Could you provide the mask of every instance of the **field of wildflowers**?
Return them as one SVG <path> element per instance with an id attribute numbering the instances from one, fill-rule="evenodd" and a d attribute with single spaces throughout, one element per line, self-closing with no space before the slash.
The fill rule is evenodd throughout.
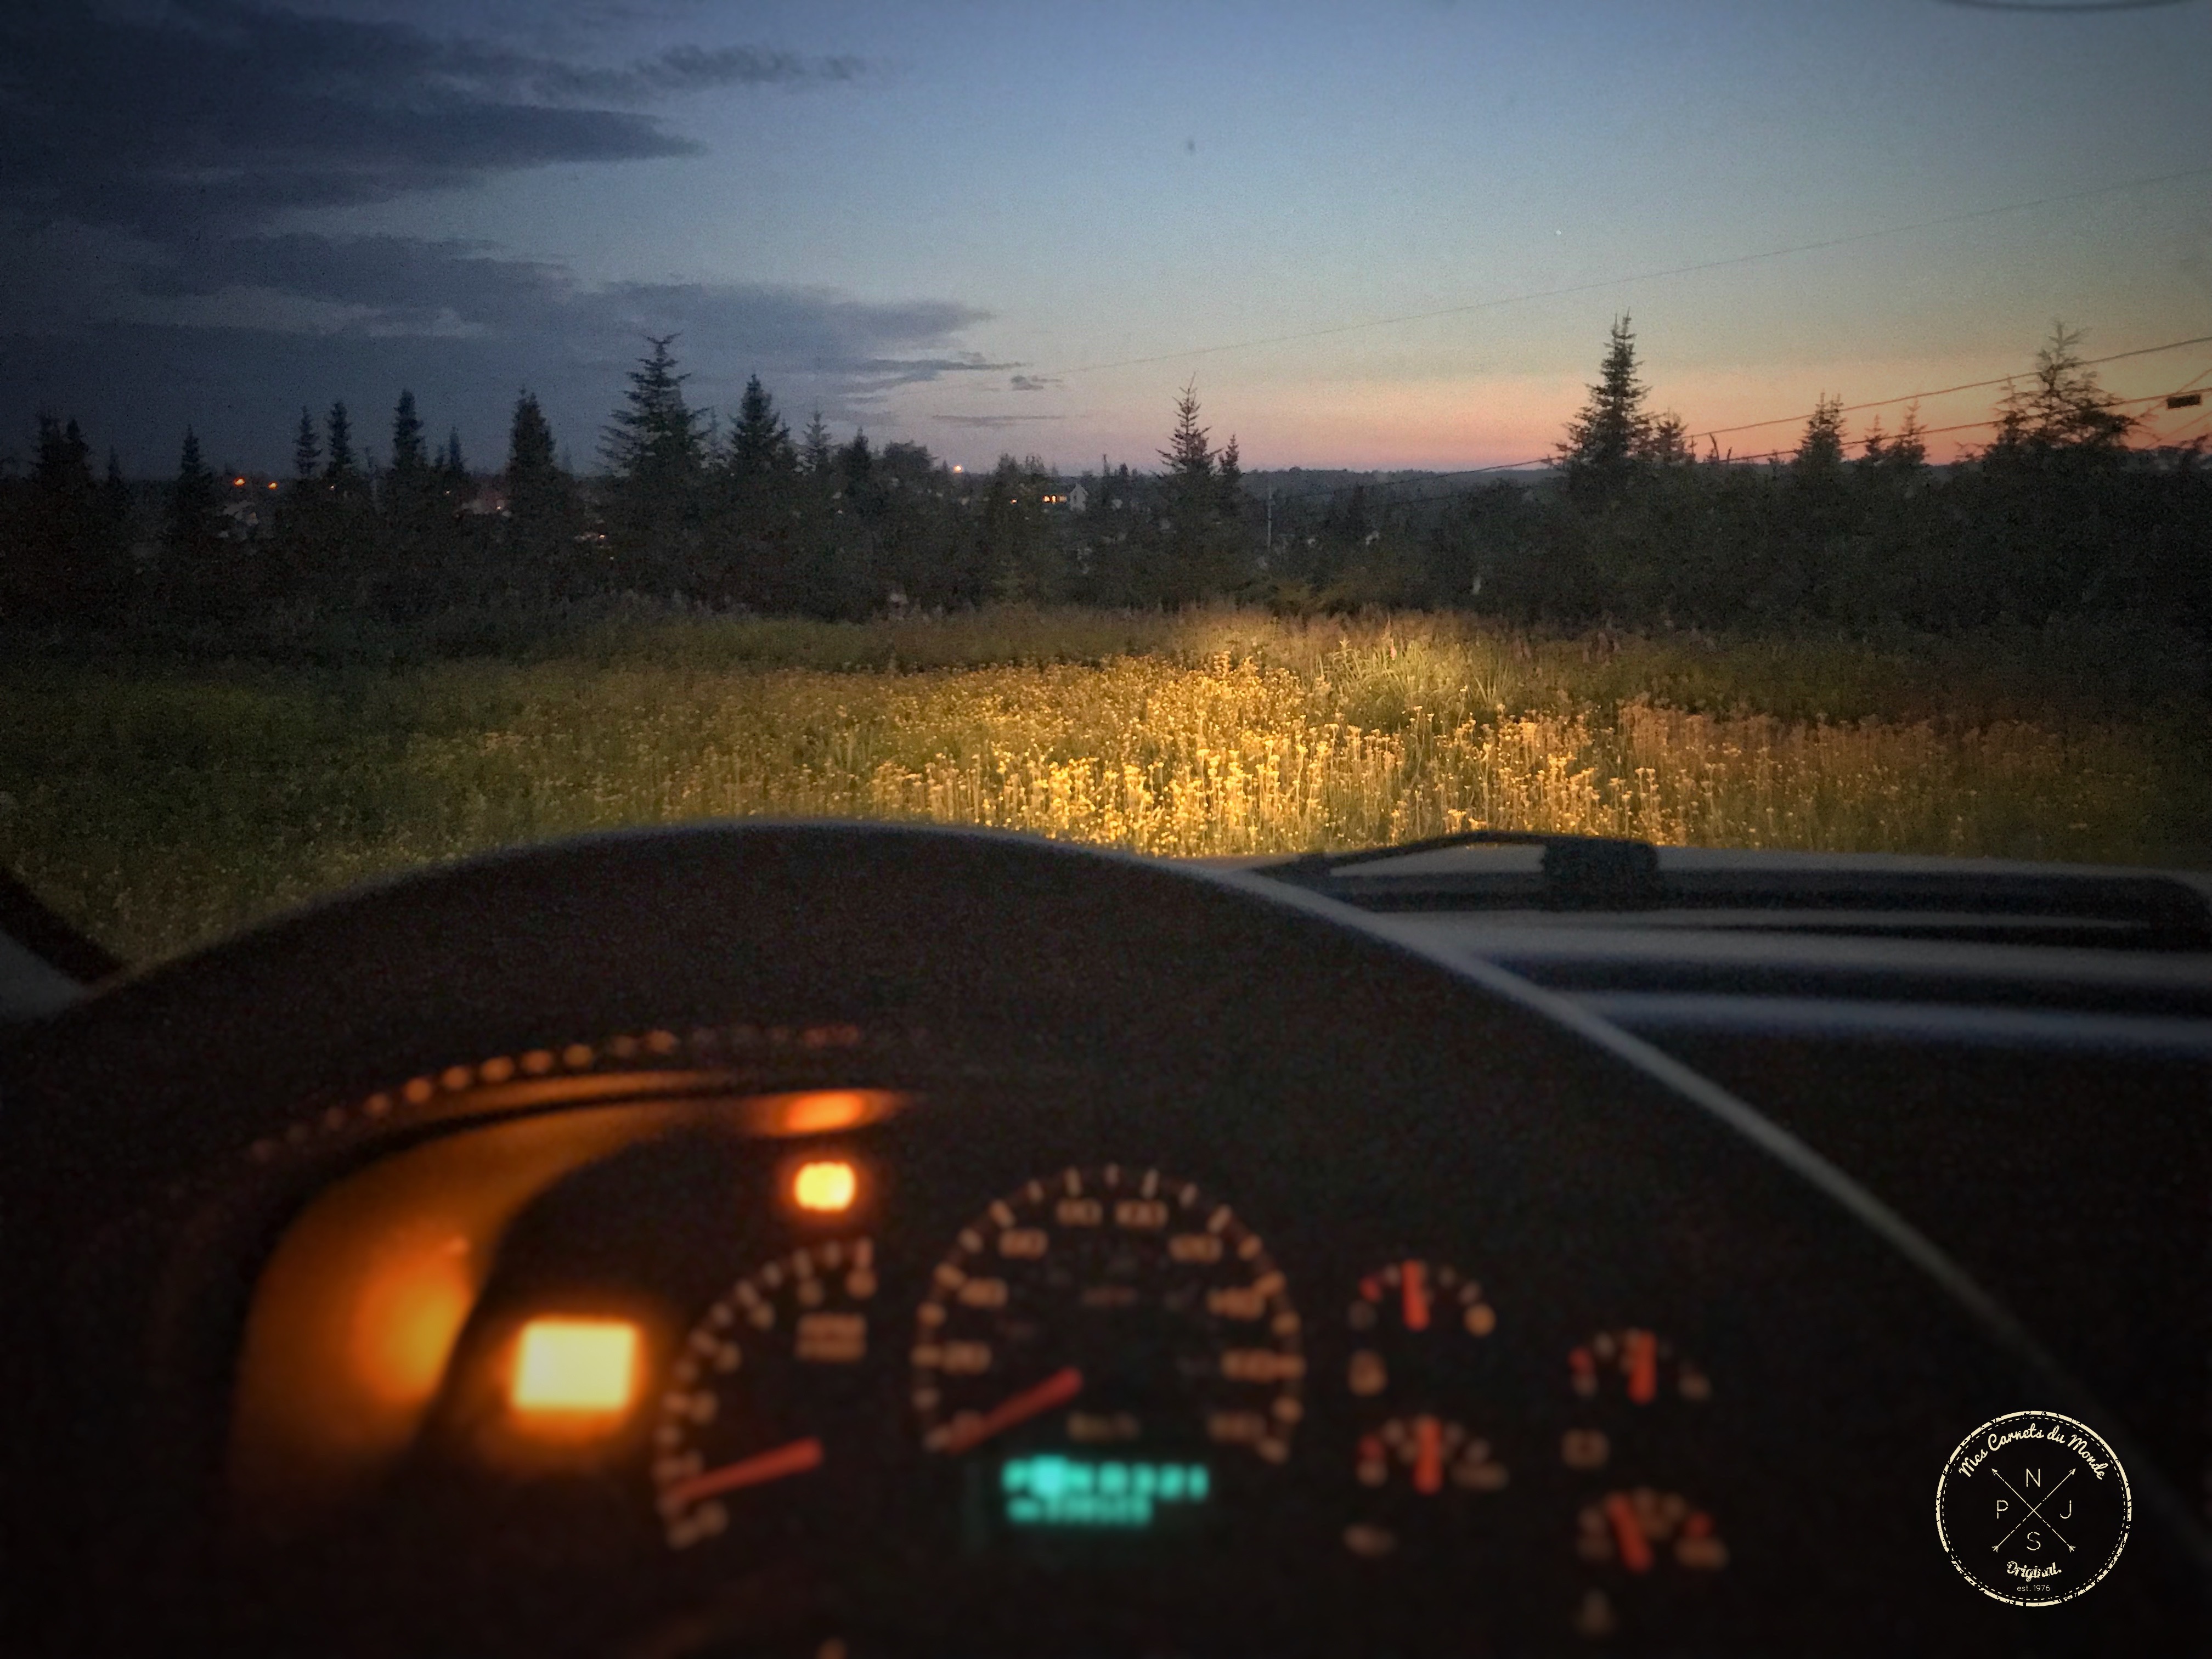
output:
<path id="1" fill-rule="evenodd" d="M 2003 674 L 1835 644 L 1522 635 L 1463 619 L 1393 616 L 1291 620 L 1235 609 L 1171 616 L 1011 610 L 864 624 L 635 617 L 505 655 L 313 668 L 40 659 L 0 670 L 0 856 L 88 929 L 133 958 L 171 953 L 335 886 L 490 848 L 601 827 L 749 815 L 860 817 L 989 825 L 1169 855 L 1287 853 L 1402 840 L 1476 825 L 1635 836 L 1671 843 L 2142 861 L 2200 860 L 2206 772 L 2202 752 L 2157 723 L 2035 698 Z"/>

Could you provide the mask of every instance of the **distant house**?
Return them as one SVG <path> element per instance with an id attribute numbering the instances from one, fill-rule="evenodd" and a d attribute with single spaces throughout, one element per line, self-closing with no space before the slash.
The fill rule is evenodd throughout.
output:
<path id="1" fill-rule="evenodd" d="M 1088 496 L 1087 487 L 1081 482 L 1066 482 L 1055 480 L 1048 485 L 1041 499 L 1047 510 L 1081 513 L 1086 509 Z"/>
<path id="2" fill-rule="evenodd" d="M 505 516 L 508 510 L 508 502 L 502 479 L 494 477 L 479 481 L 463 495 L 459 508 L 461 513 L 481 516 Z"/>

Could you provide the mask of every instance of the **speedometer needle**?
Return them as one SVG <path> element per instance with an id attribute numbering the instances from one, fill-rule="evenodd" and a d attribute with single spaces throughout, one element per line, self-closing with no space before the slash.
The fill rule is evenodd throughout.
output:
<path id="1" fill-rule="evenodd" d="M 750 1457 L 696 1474 L 668 1489 L 664 1498 L 672 1505 L 684 1506 L 713 1496 L 799 1474 L 819 1468 L 825 1454 L 820 1439 L 810 1437 Z"/>
<path id="2" fill-rule="evenodd" d="M 1081 1370 L 1072 1366 L 1061 1370 L 1035 1386 L 1012 1396 L 981 1416 L 963 1419 L 947 1427 L 942 1449 L 957 1455 L 1030 1419 L 1076 1399 L 1085 1384 Z"/>

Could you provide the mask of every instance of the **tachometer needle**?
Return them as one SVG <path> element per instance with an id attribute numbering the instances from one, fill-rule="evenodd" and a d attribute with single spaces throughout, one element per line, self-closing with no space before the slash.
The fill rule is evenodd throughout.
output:
<path id="1" fill-rule="evenodd" d="M 1417 1260 L 1407 1260 L 1401 1267 L 1401 1302 L 1404 1323 L 1409 1331 L 1419 1332 L 1425 1330 L 1430 1323 L 1430 1299 L 1426 1285 L 1424 1264 Z"/>
<path id="2" fill-rule="evenodd" d="M 1639 1574 L 1649 1571 L 1654 1564 L 1650 1547 L 1629 1498 L 1624 1494 L 1615 1492 L 1606 1498 L 1603 1509 L 1613 1531 L 1620 1559 L 1627 1571 Z"/>
<path id="3" fill-rule="evenodd" d="M 1657 1372 L 1656 1337 L 1650 1331 L 1632 1329 L 1626 1334 L 1627 1395 L 1632 1403 L 1650 1403 L 1656 1396 Z"/>
<path id="4" fill-rule="evenodd" d="M 1028 1419 L 1076 1399 L 1085 1384 L 1079 1368 L 1066 1367 L 1030 1389 L 1012 1396 L 981 1416 L 960 1419 L 946 1428 L 942 1449 L 957 1455 Z"/>
<path id="5" fill-rule="evenodd" d="M 820 1467 L 825 1455 L 820 1439 L 809 1437 L 758 1455 L 700 1474 L 668 1489 L 664 1500 L 676 1506 L 686 1505 L 709 1497 L 803 1474 Z"/>
<path id="6" fill-rule="evenodd" d="M 1434 1494 L 1441 1490 L 1443 1483 L 1443 1468 L 1441 1425 L 1436 1416 L 1423 1414 L 1415 1418 L 1416 1455 L 1413 1480 L 1416 1490 L 1424 1494 Z"/>

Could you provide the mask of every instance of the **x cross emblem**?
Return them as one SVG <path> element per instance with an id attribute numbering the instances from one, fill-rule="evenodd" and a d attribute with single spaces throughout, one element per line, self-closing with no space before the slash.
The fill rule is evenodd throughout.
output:
<path id="1" fill-rule="evenodd" d="M 2039 1503 L 2050 1501 L 2078 1469 L 2069 1469 L 2065 1476 L 2038 1503 L 2030 1503 L 2019 1490 L 1992 1465 L 1990 1471 L 2027 1507 L 2027 1512 L 1992 1548 L 1993 1553 L 2002 1548 L 2004 1544 L 2032 1517 L 2041 1520 L 2071 1553 L 2075 1548 L 2048 1519 L 2040 1514 Z"/>

